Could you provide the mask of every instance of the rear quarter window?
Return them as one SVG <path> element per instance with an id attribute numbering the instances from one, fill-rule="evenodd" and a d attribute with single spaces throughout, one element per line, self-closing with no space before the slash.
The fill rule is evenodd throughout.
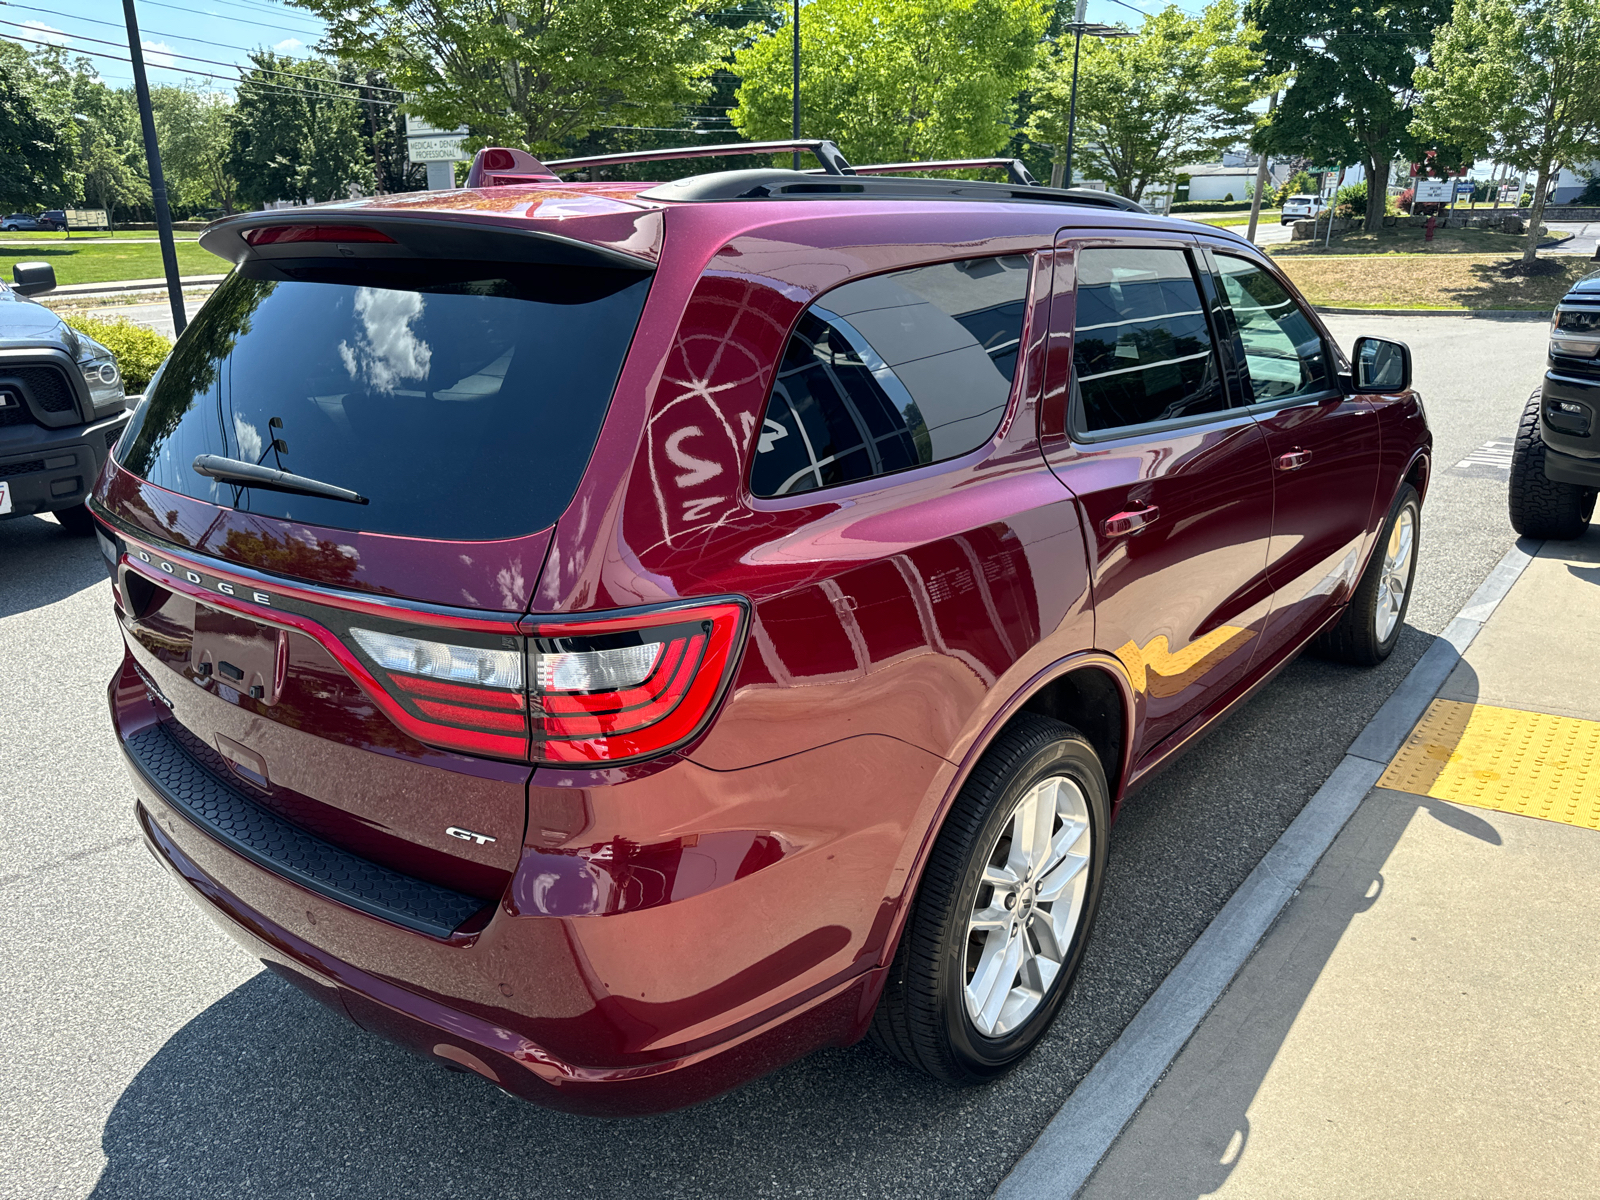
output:
<path id="1" fill-rule="evenodd" d="M 310 268 L 291 279 L 264 279 L 237 270 L 209 300 L 156 376 L 122 443 L 121 465 L 152 483 L 191 497 L 271 517 L 339 528 L 453 540 L 487 540 L 525 535 L 552 524 L 569 503 L 591 454 L 650 285 L 648 273 L 591 268 L 404 261 L 346 269 Z M 331 483 L 369 498 L 366 505 L 231 484 L 200 475 L 192 467 L 198 455 L 220 455 Z"/>
<path id="2" fill-rule="evenodd" d="M 791 495 L 876 477 L 959 456 L 985 443 L 998 427 L 1010 399 L 1025 311 L 1030 262 L 1026 255 L 980 258 L 916 268 L 845 284 L 822 296 L 803 315 L 784 352 L 759 435 L 751 473 L 751 492 L 760 498 Z"/>

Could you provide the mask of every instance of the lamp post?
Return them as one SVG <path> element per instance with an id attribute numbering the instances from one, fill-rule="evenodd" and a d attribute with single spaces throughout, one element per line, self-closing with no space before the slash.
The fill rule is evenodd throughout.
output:
<path id="1" fill-rule="evenodd" d="M 137 100 L 145 146 L 162 259 L 176 335 L 181 335 L 186 327 L 186 318 L 169 209 L 136 15 L 133 0 L 123 0 L 123 5 Z"/>
<path id="2" fill-rule="evenodd" d="M 1136 33 L 1120 26 L 1086 23 L 1087 0 L 1077 0 L 1075 20 L 1064 28 L 1074 35 L 1074 58 L 1069 107 L 1069 120 L 1064 165 L 1052 173 L 1052 187 L 1071 186 L 1074 148 L 1076 100 L 1082 36 L 1105 38 L 1132 37 Z"/>
<path id="3" fill-rule="evenodd" d="M 800 0 L 794 0 L 792 22 L 792 138 L 798 141 L 801 135 L 800 67 L 801 48 L 800 25 Z M 797 151 L 792 154 L 792 170 L 800 171 L 800 153 Z"/>

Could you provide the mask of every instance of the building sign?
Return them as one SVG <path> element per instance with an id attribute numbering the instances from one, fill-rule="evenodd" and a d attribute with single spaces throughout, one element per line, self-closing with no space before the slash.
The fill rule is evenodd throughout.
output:
<path id="1" fill-rule="evenodd" d="M 469 133 L 465 127 L 451 130 L 437 128 L 416 117 L 407 115 L 408 160 L 413 163 L 446 162 L 464 161 L 473 157 L 462 149 L 462 143 Z"/>
<path id="2" fill-rule="evenodd" d="M 108 212 L 104 209 L 67 209 L 63 210 L 68 229 L 86 229 L 109 228 Z"/>
<path id="3" fill-rule="evenodd" d="M 1415 186 L 1414 203 L 1450 203 L 1454 193 L 1454 182 L 1450 180 L 1419 180 Z"/>

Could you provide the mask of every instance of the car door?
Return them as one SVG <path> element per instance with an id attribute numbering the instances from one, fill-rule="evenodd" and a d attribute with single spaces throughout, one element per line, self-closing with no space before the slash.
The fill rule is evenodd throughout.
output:
<path id="1" fill-rule="evenodd" d="M 1272 535 L 1267 557 L 1274 604 L 1259 654 L 1276 655 L 1297 644 L 1349 598 L 1359 571 L 1379 467 L 1380 433 L 1375 407 L 1363 398 L 1345 394 L 1339 384 L 1336 353 L 1316 323 L 1270 267 L 1252 256 L 1211 246 L 1210 252 L 1230 329 L 1228 341 L 1251 411 L 1263 430 L 1272 467 Z"/>
<path id="2" fill-rule="evenodd" d="M 1053 295 L 1041 434 L 1046 461 L 1081 504 L 1093 587 L 1096 645 L 1122 660 L 1136 691 L 1139 756 L 1143 757 L 1215 702 L 1244 677 L 1270 608 L 1270 590 L 1265 571 L 1271 519 L 1272 481 L 1265 438 L 1249 412 L 1233 404 L 1219 357 L 1219 298 L 1197 247 L 1184 237 L 1093 239 L 1077 231 L 1058 240 L 1057 284 Z"/>

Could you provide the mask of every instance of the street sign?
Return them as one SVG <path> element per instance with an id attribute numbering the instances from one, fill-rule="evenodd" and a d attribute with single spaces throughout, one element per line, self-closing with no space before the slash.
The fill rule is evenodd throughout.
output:
<path id="1" fill-rule="evenodd" d="M 63 210 L 68 229 L 92 229 L 110 227 L 106 209 L 69 209 Z"/>
<path id="2" fill-rule="evenodd" d="M 1419 180 L 1416 184 L 1413 203 L 1450 203 L 1454 192 L 1454 182 L 1450 180 Z"/>
<path id="3" fill-rule="evenodd" d="M 407 115 L 408 160 L 413 163 L 451 162 L 467 160 L 472 156 L 462 150 L 462 142 L 469 135 L 465 126 L 452 130 L 435 127 L 419 118 Z"/>

